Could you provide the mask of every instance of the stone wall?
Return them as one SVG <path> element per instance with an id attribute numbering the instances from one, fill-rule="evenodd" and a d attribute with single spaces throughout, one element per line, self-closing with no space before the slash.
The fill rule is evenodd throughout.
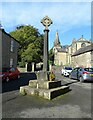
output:
<path id="1" fill-rule="evenodd" d="M 91 65 L 93 68 L 93 50 L 91 53 Z"/>
<path id="2" fill-rule="evenodd" d="M 67 53 L 65 52 L 57 52 L 55 62 L 54 60 L 55 65 L 60 65 L 58 66 L 62 65 L 65 65 L 66 63 L 67 57 Z"/>
<path id="3" fill-rule="evenodd" d="M 80 66 L 87 67 L 91 67 L 91 52 L 88 52 L 75 56 L 72 57 L 73 61 L 73 66 L 76 67 Z"/>

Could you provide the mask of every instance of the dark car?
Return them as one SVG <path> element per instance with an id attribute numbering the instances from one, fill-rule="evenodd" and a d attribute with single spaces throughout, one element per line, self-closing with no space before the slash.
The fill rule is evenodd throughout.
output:
<path id="1" fill-rule="evenodd" d="M 80 80 L 81 82 L 86 81 L 93 81 L 93 68 L 86 68 L 76 67 L 78 68 L 74 68 L 70 74 L 69 77 L 71 78 Z"/>
<path id="2" fill-rule="evenodd" d="M 3 69 L 2 67 L 2 72 L 0 73 L 0 77 L 3 81 L 7 81 L 7 82 L 12 79 L 20 78 L 20 72 L 17 68 L 9 67 L 11 68 L 4 67 Z"/>

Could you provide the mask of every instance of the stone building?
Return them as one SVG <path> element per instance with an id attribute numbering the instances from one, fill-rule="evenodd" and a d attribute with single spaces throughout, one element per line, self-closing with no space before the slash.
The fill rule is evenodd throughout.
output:
<path id="1" fill-rule="evenodd" d="M 57 65 L 70 66 L 74 67 L 79 66 L 85 66 L 86 64 L 86 67 L 91 66 L 90 64 L 92 64 L 91 62 L 92 58 L 91 60 L 91 53 L 92 51 L 91 46 L 92 48 L 91 43 L 92 45 L 91 41 L 87 40 L 83 37 L 83 34 L 80 39 L 76 40 L 75 37 L 72 41 L 72 44 L 68 46 L 69 45 L 65 46 L 61 46 L 58 34 L 58 32 L 56 32 L 56 36 L 55 37 L 53 49 L 54 55 L 54 64 Z M 81 61 L 82 59 L 82 63 Z"/>
<path id="2" fill-rule="evenodd" d="M 2 59 L 2 67 L 9 67 L 14 66 L 12 67 L 17 67 L 17 52 L 19 44 L 18 41 L 11 36 L 9 36 L 11 35 L 7 33 L 4 31 L 5 30 L 0 28 L 0 35 L 2 47 L 2 55 L 1 53 Z"/>
<path id="3" fill-rule="evenodd" d="M 93 56 L 92 58 L 93 52 L 93 44 L 87 46 L 86 47 L 82 47 L 78 50 L 71 56 L 73 60 L 73 64 L 72 62 L 73 66 L 77 66 L 78 68 L 78 66 L 85 67 L 93 67 Z"/>
<path id="4" fill-rule="evenodd" d="M 54 43 L 53 49 L 54 57 L 54 64 L 56 65 L 60 65 L 58 66 L 62 65 L 66 65 L 67 61 L 66 62 L 67 58 L 67 53 L 66 48 L 61 46 L 59 38 L 58 32 L 56 32 Z"/>
<path id="5" fill-rule="evenodd" d="M 75 38 L 72 40 L 72 44 L 70 46 L 69 45 L 67 49 L 68 53 L 68 60 L 67 60 L 69 65 L 73 66 L 73 63 L 76 61 L 73 61 L 73 59 L 72 55 L 77 51 L 80 49 L 81 50 L 80 48 L 83 48 L 89 45 L 91 45 L 91 41 L 87 40 L 83 37 L 83 34 L 82 37 L 80 39 L 76 40 Z"/>

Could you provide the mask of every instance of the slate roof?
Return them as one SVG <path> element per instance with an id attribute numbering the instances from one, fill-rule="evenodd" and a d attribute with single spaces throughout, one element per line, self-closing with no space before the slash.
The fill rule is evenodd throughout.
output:
<path id="1" fill-rule="evenodd" d="M 0 32 L 1 31 L 5 34 L 9 36 L 9 37 L 14 39 L 16 42 L 21 43 L 9 34 L 5 32 L 5 30 L 0 28 Z"/>
<path id="2" fill-rule="evenodd" d="M 66 49 L 61 48 L 57 48 L 57 51 L 60 52 L 67 52 Z"/>
<path id="3" fill-rule="evenodd" d="M 81 48 L 75 52 L 72 56 L 76 56 L 90 51 L 93 51 L 93 44 L 90 45 L 85 47 L 83 47 Z"/>

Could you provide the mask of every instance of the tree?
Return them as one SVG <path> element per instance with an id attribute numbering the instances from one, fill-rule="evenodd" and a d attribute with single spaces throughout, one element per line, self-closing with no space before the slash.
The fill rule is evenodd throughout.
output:
<path id="1" fill-rule="evenodd" d="M 22 58 L 23 59 L 28 62 L 32 62 L 39 63 L 37 62 L 41 61 L 40 52 L 42 51 L 38 48 L 36 48 L 36 46 L 32 43 L 30 44 L 29 44 L 27 49 L 23 52 L 21 56 Z M 37 58 L 38 58 L 38 59 L 37 60 Z"/>
<path id="2" fill-rule="evenodd" d="M 18 62 L 24 63 L 25 62 L 40 62 L 42 61 L 43 51 L 43 40 L 44 36 L 37 31 L 39 30 L 30 25 L 20 25 L 19 27 L 18 25 L 14 31 L 10 32 L 10 35 L 14 37 L 15 39 L 19 41 L 20 45 L 19 44 L 18 57 Z"/>

